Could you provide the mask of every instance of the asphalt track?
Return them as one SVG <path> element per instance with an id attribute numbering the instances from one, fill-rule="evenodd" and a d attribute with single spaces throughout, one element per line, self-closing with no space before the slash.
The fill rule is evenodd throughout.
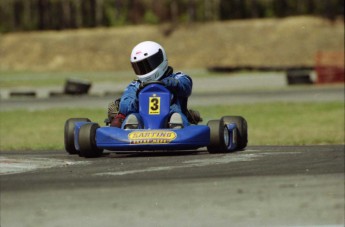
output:
<path id="1" fill-rule="evenodd" d="M 218 104 L 222 105 L 256 103 L 279 102 L 317 102 L 344 101 L 344 84 L 323 85 L 287 86 L 286 79 L 284 73 L 263 74 L 248 73 L 250 74 L 242 74 L 231 76 L 216 76 L 194 80 L 193 93 L 189 100 L 189 107 L 200 106 L 206 106 Z M 118 84 L 113 83 L 99 84 L 93 84 L 89 96 L 56 96 L 51 98 L 47 98 L 49 92 L 62 92 L 61 88 L 53 87 L 34 89 L 37 94 L 37 98 L 17 97 L 9 98 L 9 94 L 10 90 L 4 89 L 0 89 L 0 111 L 16 110 L 21 109 L 37 110 L 55 108 L 103 108 L 106 110 L 109 102 L 120 96 L 127 84 L 126 82 Z M 11 89 L 17 91 L 32 91 L 31 88 Z"/>
<path id="2" fill-rule="evenodd" d="M 103 157 L 95 159 L 87 159 L 69 155 L 62 151 L 30 152 L 1 152 L 1 227 L 19 226 L 344 226 L 344 145 L 318 146 L 282 147 L 272 146 L 260 147 L 250 146 L 246 150 L 227 154 L 209 154 L 203 150 L 197 152 L 154 153 L 135 155 L 123 155 L 106 153 Z M 7 165 L 13 168 L 3 168 Z"/>
<path id="3" fill-rule="evenodd" d="M 249 146 L 246 150 L 227 154 L 210 154 L 203 150 L 196 152 L 150 153 L 134 155 L 120 155 L 108 152 L 101 158 L 87 159 L 69 155 L 65 151 L 15 152 L 1 151 L 0 166 L 1 197 L 0 202 L 0 227 L 92 226 L 249 226 L 344 226 L 344 152 L 344 145 L 323 146 Z M 219 84 L 224 84 L 224 91 L 209 90 L 197 93 L 190 100 L 190 105 L 202 105 L 232 103 L 272 102 L 277 101 L 300 102 L 344 101 L 344 86 L 285 88 L 282 78 L 274 82 L 277 76 L 260 81 L 264 89 L 252 89 L 247 87 L 245 91 L 233 90 L 226 92 L 228 85 L 219 80 Z M 1 112 L 16 109 L 41 109 L 67 107 L 106 106 L 111 97 L 87 96 L 83 97 L 59 97 L 51 99 L 30 99 L 24 98 L 1 100 Z M 197 86 L 207 88 L 207 82 Z M 274 88 L 265 89 L 270 82 Z M 235 88 L 237 83 L 228 83 Z"/>

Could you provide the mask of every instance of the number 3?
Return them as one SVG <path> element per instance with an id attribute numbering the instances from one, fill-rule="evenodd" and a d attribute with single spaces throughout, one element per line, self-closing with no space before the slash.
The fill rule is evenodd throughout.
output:
<path id="1" fill-rule="evenodd" d="M 160 114 L 160 97 L 150 97 L 149 110 L 149 114 Z"/>
<path id="2" fill-rule="evenodd" d="M 155 111 L 159 108 L 158 103 L 159 105 L 159 100 L 156 98 L 152 98 L 151 101 L 152 105 L 151 106 L 151 110 Z"/>

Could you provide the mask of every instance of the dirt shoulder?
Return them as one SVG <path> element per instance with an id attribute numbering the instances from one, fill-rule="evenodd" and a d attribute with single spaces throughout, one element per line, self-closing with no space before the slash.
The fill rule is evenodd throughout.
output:
<path id="1" fill-rule="evenodd" d="M 152 26 L 143 25 L 118 28 L 103 28 L 80 30 L 15 33 L 4 34 L 0 36 L 0 70 L 81 71 L 95 70 L 99 71 L 106 70 L 130 70 L 129 55 L 134 45 L 143 40 L 154 40 L 159 42 L 166 48 L 171 65 L 180 68 L 202 68 L 216 65 L 221 66 L 238 66 L 242 65 L 265 66 L 292 66 L 296 65 L 313 66 L 315 61 L 315 54 L 319 51 L 344 51 L 344 22 L 340 21 L 332 23 L 321 18 L 309 17 L 291 17 L 283 19 L 265 19 L 219 22 L 180 26 L 176 28 L 167 36 L 168 25 Z"/>

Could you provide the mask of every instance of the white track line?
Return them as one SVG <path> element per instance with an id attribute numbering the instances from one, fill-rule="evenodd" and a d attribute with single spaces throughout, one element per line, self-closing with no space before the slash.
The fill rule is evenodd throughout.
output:
<path id="1" fill-rule="evenodd" d="M 172 166 L 151 167 L 143 169 L 132 170 L 124 171 L 110 172 L 96 173 L 93 175 L 99 176 L 103 176 L 107 175 L 114 176 L 120 176 L 130 174 L 142 173 L 149 172 L 166 171 L 176 169 L 186 168 L 197 167 L 201 167 L 205 166 L 214 165 L 225 164 L 233 162 L 250 161 L 251 161 L 263 155 L 259 154 L 243 154 L 237 156 L 229 155 L 213 156 L 212 158 L 202 159 L 198 159 L 187 161 L 182 162 L 180 165 Z"/>
<path id="2" fill-rule="evenodd" d="M 60 167 L 78 164 L 85 164 L 89 162 L 85 161 L 69 161 L 56 159 L 46 158 L 9 158 L 1 156 L 0 157 L 0 175 L 5 175 L 10 174 L 21 173 L 35 170 L 45 168 Z"/>

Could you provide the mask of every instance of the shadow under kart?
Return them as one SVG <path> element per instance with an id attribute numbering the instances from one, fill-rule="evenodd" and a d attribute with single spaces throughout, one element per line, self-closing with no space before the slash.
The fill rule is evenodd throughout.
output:
<path id="1" fill-rule="evenodd" d="M 126 129 L 124 125 L 120 128 L 105 126 L 101 127 L 98 123 L 92 122 L 87 118 L 70 118 L 65 122 L 64 137 L 65 149 L 70 154 L 77 154 L 83 157 L 98 157 L 102 155 L 104 149 L 118 153 L 137 153 L 145 151 L 170 150 L 194 150 L 205 146 L 210 153 L 220 153 L 231 152 L 244 149 L 247 145 L 248 138 L 247 123 L 243 117 L 239 116 L 225 116 L 218 120 L 211 120 L 205 125 L 191 125 L 176 129 L 168 128 L 170 112 L 170 104 L 174 97 L 172 93 L 158 81 L 144 84 L 138 93 L 139 99 L 139 113 L 142 120 L 140 129 Z"/>

